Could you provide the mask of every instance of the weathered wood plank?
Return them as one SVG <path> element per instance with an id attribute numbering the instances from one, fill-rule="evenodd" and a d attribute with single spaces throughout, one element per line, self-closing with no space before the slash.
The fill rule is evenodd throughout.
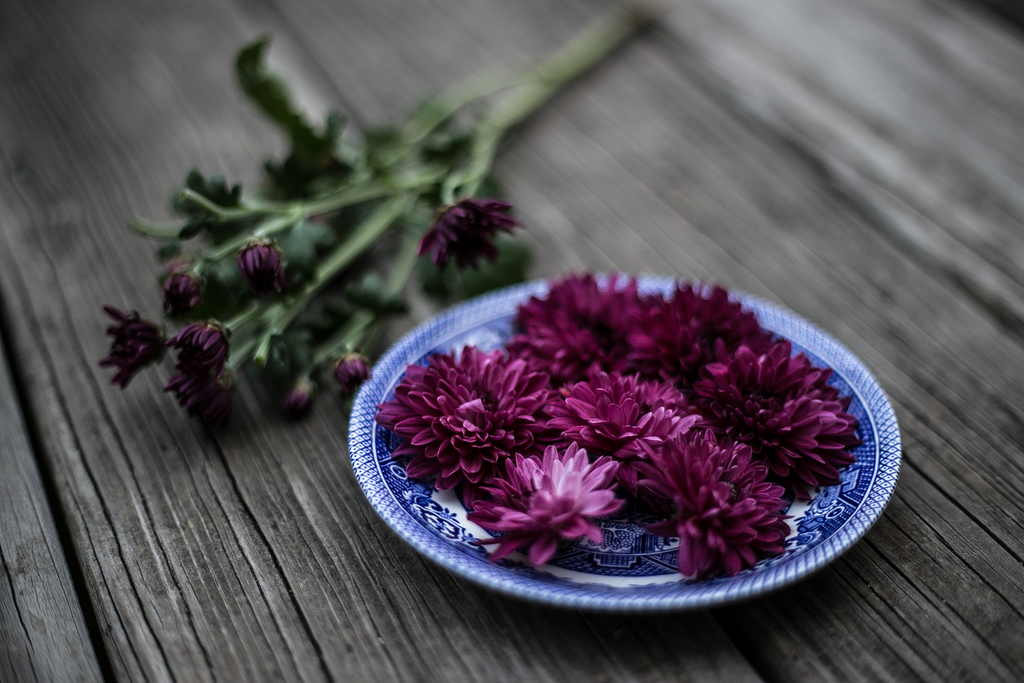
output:
<path id="1" fill-rule="evenodd" d="M 733 609 L 720 617 L 764 671 L 778 680 L 860 678 L 865 672 L 891 680 L 979 675 L 1010 681 L 1021 675 L 1022 642 L 1020 625 L 1021 450 L 1011 435 L 1019 429 L 1020 417 L 1013 408 L 1021 391 L 1018 379 L 1004 371 L 1021 364 L 1021 346 L 951 280 L 929 271 L 878 232 L 876 214 L 866 214 L 773 130 L 744 122 L 717 97 L 708 97 L 706 70 L 694 68 L 677 43 L 667 40 L 606 67 L 529 126 L 499 166 L 539 245 L 540 272 L 556 273 L 566 266 L 666 271 L 720 280 L 782 301 L 835 331 L 874 367 L 895 398 L 908 438 L 907 469 L 894 510 L 906 505 L 914 522 L 885 517 L 877 530 L 843 562 L 781 599 Z M 341 93 L 360 88 L 355 56 L 372 49 L 374 80 L 410 68 L 420 76 L 376 103 L 356 98 L 364 117 L 402 109 L 418 94 L 475 67 L 507 59 L 515 50 L 486 31 L 490 25 L 516 26 L 506 14 L 522 10 L 403 4 L 401 23 L 384 21 L 396 9 L 380 2 L 331 21 L 322 4 L 290 0 L 284 4 L 322 63 L 340 65 L 331 74 Z M 434 51 L 424 33 L 439 11 L 464 28 L 451 50 L 473 65 Z M 918 534 L 914 524 L 938 525 L 955 516 L 961 532 L 954 537 Z M 800 608 L 772 616 L 788 600 Z M 889 541 L 910 535 L 914 544 Z"/>
<path id="2" fill-rule="evenodd" d="M 1020 28 L 1024 28 L 1024 4 L 1019 0 L 973 0 L 992 11 L 997 15 L 1015 24 Z"/>
<path id="3" fill-rule="evenodd" d="M 395 539 L 364 501 L 344 460 L 343 407 L 324 399 L 312 419 L 293 429 L 274 418 L 276 400 L 249 386 L 240 390 L 235 428 L 214 438 L 188 419 L 160 392 L 160 377 L 144 375 L 123 395 L 107 386 L 107 373 L 94 367 L 105 346 L 98 304 L 157 306 L 148 244 L 125 238 L 123 220 L 133 211 L 158 212 L 169 189 L 191 162 L 247 180 L 271 145 L 260 145 L 270 134 L 242 104 L 230 84 L 230 51 L 260 28 L 225 3 L 189 2 L 157 4 L 6 3 L 0 23 L 0 79 L 6 93 L 0 108 L 0 220 L 5 248 L 0 255 L 0 289 L 14 330 L 12 342 L 45 455 L 50 461 L 115 675 L 122 680 L 563 680 L 583 674 L 596 680 L 758 680 L 707 614 L 641 620 L 586 616 L 511 601 L 464 584 L 424 561 Z"/>
<path id="4" fill-rule="evenodd" d="M 1024 169 L 1020 117 L 1024 104 L 1024 43 L 1019 32 L 967 2 L 915 0 L 859 0 L 840 4 L 821 0 L 725 1 L 688 3 L 671 17 L 689 65 L 731 98 L 738 108 L 759 120 L 813 157 L 833 183 L 874 215 L 874 221 L 930 267 L 941 269 L 1020 332 L 1024 317 L 1024 253 L 1019 236 L 1024 220 Z"/>
<path id="5" fill-rule="evenodd" d="M 143 301 L 154 291 L 142 247 L 121 239 L 119 224 L 129 209 L 160 206 L 164 190 L 193 159 L 241 173 L 261 154 L 249 140 L 266 133 L 231 100 L 214 99 L 209 81 L 228 87 L 224 74 L 196 83 L 198 63 L 227 64 L 232 11 L 213 4 L 214 29 L 191 38 L 190 22 L 180 18 L 174 44 L 132 11 L 69 12 L 61 39 L 84 27 L 100 38 L 101 50 L 58 53 L 86 131 L 51 97 L 20 111 L 36 92 L 26 77 L 0 112 L 0 127 L 35 132 L 15 150 L 4 149 L 8 172 L 1 186 L 8 246 L 0 287 L 22 325 L 15 340 L 48 447 L 68 469 L 61 493 L 77 511 L 73 531 L 95 562 L 87 569 L 121 675 L 205 678 L 230 674 L 298 677 L 301 665 L 321 661 L 302 675 L 492 678 L 496 662 L 509 678 L 560 679 L 582 674 L 600 679 L 741 676 L 745 671 L 703 618 L 638 620 L 595 619 L 527 606 L 465 586 L 397 545 L 364 504 L 341 461 L 343 439 L 338 406 L 322 401 L 313 420 L 282 436 L 284 426 L 262 418 L 273 402 L 255 390 L 241 393 L 238 428 L 212 444 L 168 407 L 156 380 L 142 378 L 125 397 L 112 396 L 91 366 L 103 347 L 92 311 L 103 300 Z M 777 612 L 767 600 L 721 618 L 738 638 L 737 618 L 755 634 L 772 624 L 778 639 L 744 644 L 773 678 L 921 677 L 971 672 L 1007 680 L 1021 669 L 1013 631 L 998 632 L 1009 606 L 1019 609 L 1019 562 L 1013 534 L 1021 503 L 1013 469 L 1006 487 L 998 471 L 1021 458 L 1012 439 L 1020 388 L 1000 369 L 1019 366 L 1021 349 L 954 287 L 896 252 L 784 144 L 736 118 L 691 72 L 677 73 L 675 47 L 659 43 L 624 53 L 630 60 L 610 65 L 523 132 L 500 167 L 540 246 L 538 272 L 551 275 L 572 267 L 654 270 L 715 278 L 782 301 L 836 332 L 873 366 L 894 396 L 909 435 L 908 460 L 920 476 L 903 479 L 898 497 L 914 514 L 883 522 L 843 563 L 785 594 L 799 610 Z M 530 5 L 477 7 L 366 3 L 335 19 L 316 5 L 288 5 L 302 36 L 365 117 L 392 113 L 471 68 L 552 46 L 593 10 L 570 4 L 556 15 Z M 146 87 L 140 114 L 115 111 L 116 91 L 139 93 L 113 65 L 132 64 Z M 915 518 L 932 525 L 955 518 L 959 537 L 917 536 Z M 956 580 L 974 570 L 997 580 L 961 593 Z M 191 100 L 190 113 L 163 111 L 176 86 Z M 138 45 L 115 49 L 113 37 L 130 26 L 140 34 Z M 54 78 L 43 40 L 34 77 Z M 100 74 L 107 80 L 105 97 L 76 82 Z M 163 126 L 182 142 L 178 151 L 151 133 Z M 236 651 L 264 627 L 272 632 L 250 650 Z M 957 606 L 948 610 L 922 597 L 922 589 Z M 944 563 L 935 576 L 920 571 L 936 556 Z M 906 549 L 898 540 L 907 527 L 918 544 Z M 1011 519 L 998 521 L 992 503 L 1010 511 Z M 209 53 L 214 31 L 224 52 Z M 70 169 L 54 165 L 71 149 Z M 86 178 L 85 163 L 103 179 Z"/>
<path id="6" fill-rule="evenodd" d="M 0 680 L 12 683 L 23 681 L 100 681 L 101 673 L 68 566 L 18 402 L 18 395 L 10 377 L 4 345 L 0 337 L 0 471 L 3 475 L 0 479 Z"/>

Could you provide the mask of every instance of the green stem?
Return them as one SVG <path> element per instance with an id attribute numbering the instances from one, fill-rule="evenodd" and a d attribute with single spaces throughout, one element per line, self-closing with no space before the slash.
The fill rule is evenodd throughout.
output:
<path id="1" fill-rule="evenodd" d="M 314 292 L 321 288 L 367 249 L 402 215 L 408 210 L 412 199 L 411 195 L 398 195 L 381 205 L 357 227 L 348 240 L 321 261 L 316 270 L 313 284 Z"/>
<path id="2" fill-rule="evenodd" d="M 336 276 L 372 245 L 396 220 L 408 210 L 412 200 L 411 196 L 400 195 L 390 199 L 379 207 L 358 226 L 349 238 L 324 259 L 317 267 L 314 277 L 293 302 L 284 309 L 282 313 L 273 320 L 261 339 L 254 356 L 255 363 L 261 366 L 265 365 L 270 347 L 270 341 L 273 336 L 282 333 L 302 312 L 314 296 Z"/>
<path id="3" fill-rule="evenodd" d="M 264 307 L 256 302 L 252 302 L 247 309 L 243 311 L 223 324 L 228 330 L 233 331 L 239 328 L 247 323 L 259 314 L 264 312 Z"/>
<path id="4" fill-rule="evenodd" d="M 409 231 L 404 237 L 385 285 L 384 292 L 384 298 L 391 298 L 400 294 L 405 287 L 415 268 L 418 258 L 418 252 L 421 236 Z"/>
<path id="5" fill-rule="evenodd" d="M 566 44 L 534 65 L 529 78 L 495 105 L 479 123 L 474 141 L 469 164 L 455 172 L 444 183 L 443 194 L 452 198 L 474 196 L 491 168 L 499 145 L 505 134 L 537 110 L 566 84 L 598 63 L 627 38 L 655 17 L 656 11 L 638 6 L 617 8 L 592 23 Z"/>
<path id="6" fill-rule="evenodd" d="M 325 213 L 373 199 L 384 197 L 394 193 L 394 189 L 379 181 L 370 181 L 343 189 L 325 197 L 302 204 L 301 208 L 306 215 L 313 215 Z"/>
<path id="7" fill-rule="evenodd" d="M 354 350 L 358 347 L 364 333 L 369 326 L 374 322 L 375 318 L 372 312 L 362 310 L 353 315 L 351 319 L 334 335 L 317 348 L 313 355 L 311 363 L 312 367 L 316 367 L 333 357 Z"/>
<path id="8" fill-rule="evenodd" d="M 240 235 L 219 246 L 217 250 L 211 253 L 202 255 L 199 261 L 203 266 L 215 263 L 225 257 L 233 255 L 245 246 L 251 239 L 273 235 L 295 225 L 303 216 L 301 212 L 293 211 L 292 213 L 268 219 L 253 232 Z"/>
<path id="9" fill-rule="evenodd" d="M 232 219 L 236 220 L 250 218 L 257 212 L 250 208 L 235 208 L 223 207 L 209 200 L 202 195 L 190 189 L 185 188 L 179 194 L 180 199 L 195 205 L 207 212 L 219 218 L 228 220 Z M 260 209 L 261 212 L 272 213 L 274 209 Z"/>
<path id="10" fill-rule="evenodd" d="M 505 64 L 496 69 L 489 69 L 478 72 L 454 84 L 436 96 L 422 104 L 410 118 L 405 127 L 404 140 L 411 145 L 418 144 L 434 129 L 453 115 L 460 109 L 470 103 L 504 89 L 521 83 L 531 75 L 515 70 Z"/>
<path id="11" fill-rule="evenodd" d="M 152 237 L 163 239 L 176 239 L 180 233 L 182 228 L 181 223 L 160 223 L 147 220 L 140 217 L 135 217 L 129 224 L 132 229 L 141 234 Z"/>
<path id="12" fill-rule="evenodd" d="M 253 349 L 256 346 L 257 340 L 254 336 L 236 345 L 232 345 L 230 352 L 229 359 L 226 365 L 229 370 L 237 371 L 248 358 Z"/>
<path id="13" fill-rule="evenodd" d="M 311 367 L 316 367 L 335 356 L 361 347 L 365 348 L 382 326 L 381 318 L 368 311 L 360 311 L 337 333 L 319 346 L 312 356 Z M 415 269 L 418 253 L 419 236 L 409 231 L 405 236 L 384 287 L 383 296 L 389 298 L 396 296 L 403 290 Z"/>

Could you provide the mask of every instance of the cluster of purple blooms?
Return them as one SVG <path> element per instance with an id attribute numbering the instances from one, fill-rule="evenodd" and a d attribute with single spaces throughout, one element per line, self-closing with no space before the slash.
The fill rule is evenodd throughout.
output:
<path id="1" fill-rule="evenodd" d="M 125 388 L 138 371 L 162 359 L 166 345 L 178 349 L 177 372 L 165 386 L 165 390 L 174 392 L 180 404 L 208 425 L 216 427 L 225 425 L 230 419 L 233 375 L 225 366 L 229 355 L 230 330 L 212 319 L 189 324 L 170 340 L 165 341 L 162 328 L 133 311 L 125 312 L 106 305 L 103 309 L 115 322 L 106 329 L 112 339 L 110 353 L 100 361 L 100 366 L 117 368 L 111 382 Z M 424 236 L 419 246 L 419 255 L 430 255 L 434 263 L 443 268 L 452 260 L 459 268 L 476 267 L 481 259 L 496 260 L 498 252 L 492 240 L 500 232 L 508 232 L 522 226 L 510 214 L 511 204 L 495 200 L 467 198 L 439 209 L 431 229 Z M 260 297 L 277 295 L 285 291 L 290 282 L 284 271 L 281 250 L 272 238 L 254 237 L 237 253 L 237 267 L 253 293 Z M 205 282 L 189 262 L 171 262 L 163 286 L 164 313 L 175 318 L 183 318 L 191 314 L 202 301 Z M 347 352 L 334 359 L 333 371 L 342 395 L 352 395 L 370 376 L 369 360 L 360 353 Z M 308 412 L 316 385 L 307 377 L 300 377 L 284 398 L 283 408 L 290 417 L 297 418 Z"/>
<path id="2" fill-rule="evenodd" d="M 180 405 L 211 427 L 225 426 L 231 418 L 234 375 L 226 366 L 230 349 L 230 331 L 213 319 L 187 324 L 177 335 L 166 341 L 160 325 L 141 318 L 136 311 L 125 312 L 107 305 L 103 310 L 115 321 L 106 331 L 112 338 L 110 354 L 99 362 L 101 367 L 115 367 L 117 372 L 111 381 L 125 389 L 137 372 L 161 359 L 166 345 L 178 350 L 176 372 L 165 386 L 165 391 L 174 392 Z M 237 260 L 239 270 L 257 297 L 281 293 L 288 283 L 282 265 L 280 249 L 273 240 L 257 237 L 239 251 Z M 170 317 L 185 317 L 200 304 L 203 292 L 203 279 L 186 263 L 173 263 L 163 284 L 164 310 Z M 369 361 L 361 354 L 350 353 L 337 359 L 334 370 L 343 394 L 351 394 L 370 375 Z M 287 414 L 297 418 L 308 410 L 316 386 L 307 378 L 300 378 L 284 398 L 283 406 Z"/>
<path id="3" fill-rule="evenodd" d="M 859 443 L 856 419 L 847 412 L 849 401 L 827 382 L 832 371 L 813 366 L 804 354 L 793 355 L 790 344 L 762 330 L 755 315 L 730 299 L 726 290 L 679 284 L 670 297 L 640 295 L 635 280 L 613 277 L 603 285 L 591 275 L 576 275 L 556 283 L 544 298 L 534 297 L 520 307 L 516 320 L 519 333 L 501 350 L 485 353 L 468 346 L 458 354 L 434 354 L 426 366 L 410 365 L 393 398 L 379 406 L 377 422 L 405 439 L 393 457 L 407 460 L 406 471 L 413 478 L 434 478 L 438 490 L 460 487 L 470 520 L 499 535 L 482 543 L 497 544 L 494 561 L 526 546 L 531 563 L 542 564 L 551 559 L 560 545 L 582 538 L 601 542 L 597 519 L 622 510 L 629 498 L 662 521 L 646 526 L 652 534 L 679 538 L 679 571 L 690 578 L 737 574 L 763 558 L 783 553 L 789 530 L 784 513 L 787 492 L 806 499 L 814 487 L 839 483 L 838 470 L 855 460 L 849 451 Z"/>

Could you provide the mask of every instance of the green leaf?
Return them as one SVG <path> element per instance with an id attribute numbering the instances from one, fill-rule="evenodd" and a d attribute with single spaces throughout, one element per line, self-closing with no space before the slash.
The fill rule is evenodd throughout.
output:
<path id="1" fill-rule="evenodd" d="M 470 269 L 459 271 L 462 293 L 463 297 L 472 297 L 496 289 L 525 281 L 531 258 L 530 250 L 526 245 L 510 237 L 500 237 L 495 241 L 499 251 L 498 259 L 493 263 L 483 261 L 478 270 Z"/>
<path id="2" fill-rule="evenodd" d="M 296 376 L 300 374 L 309 367 L 312 358 L 311 347 L 313 336 L 309 330 L 303 327 L 296 326 L 281 335 L 274 335 L 271 340 L 270 352 L 264 370 L 271 381 L 280 388 L 287 388 Z"/>
<path id="3" fill-rule="evenodd" d="M 237 184 L 229 188 L 224 177 L 219 174 L 212 175 L 208 180 L 197 169 L 193 168 L 189 172 L 184 183 L 184 187 L 197 193 L 214 203 L 225 208 L 234 208 L 239 206 L 242 190 L 241 185 Z M 177 213 L 188 216 L 199 217 L 208 215 L 203 209 L 190 203 L 182 201 L 180 197 L 180 190 L 176 190 L 172 198 L 172 209 Z"/>
<path id="4" fill-rule="evenodd" d="M 386 297 L 384 293 L 384 282 L 378 273 L 371 271 L 365 275 L 359 283 L 350 283 L 345 290 L 345 297 L 355 306 L 369 310 L 381 315 L 393 315 L 406 313 L 408 308 L 404 301 L 397 296 Z"/>
<path id="5" fill-rule="evenodd" d="M 211 227 L 216 223 L 215 219 L 204 216 L 192 218 L 183 226 L 178 236 L 178 240 L 187 240 L 195 237 L 205 230 Z"/>
<path id="6" fill-rule="evenodd" d="M 422 286 L 426 293 L 437 298 L 467 298 L 524 281 L 531 259 L 530 248 L 510 237 L 500 235 L 494 242 L 500 254 L 495 262 L 482 261 L 477 269 L 458 270 L 451 262 L 442 273 L 430 260 L 428 256 L 420 258 L 419 269 Z"/>
<path id="7" fill-rule="evenodd" d="M 160 261 L 165 262 L 170 260 L 178 256 L 182 253 L 182 248 L 180 242 L 176 240 L 161 244 L 157 249 L 157 257 Z"/>
<path id="8" fill-rule="evenodd" d="M 321 223 L 303 219 L 291 229 L 286 237 L 278 242 L 281 249 L 286 272 L 293 277 L 306 277 L 312 274 L 317 262 L 318 248 L 328 247 L 335 241 L 335 237 L 331 230 Z"/>
<path id="9" fill-rule="evenodd" d="M 263 113 L 287 134 L 291 142 L 291 150 L 287 158 L 281 163 L 268 161 L 265 167 L 278 195 L 288 198 L 300 198 L 310 196 L 331 186 L 351 172 L 353 165 L 348 158 L 348 150 L 340 149 L 343 154 L 338 154 L 340 137 L 347 121 L 338 113 L 329 113 L 321 133 L 309 124 L 291 101 L 283 81 L 266 68 L 264 57 L 270 38 L 264 37 L 241 49 L 236 58 L 236 74 L 243 92 Z"/>
<path id="10" fill-rule="evenodd" d="M 297 155 L 307 157 L 330 151 L 335 137 L 340 133 L 341 122 L 338 117 L 329 117 L 325 133 L 322 137 L 303 119 L 290 102 L 287 91 L 282 81 L 265 67 L 264 54 L 270 42 L 269 37 L 262 37 L 244 48 L 238 54 L 236 60 L 236 74 L 242 90 L 263 113 L 287 132 L 292 142 L 293 150 Z"/>
<path id="11" fill-rule="evenodd" d="M 372 168 L 380 172 L 388 172 L 394 164 L 407 159 L 410 147 L 405 143 L 399 130 L 391 126 L 384 125 L 376 127 L 368 131 L 365 135 L 366 154 L 367 164 Z"/>

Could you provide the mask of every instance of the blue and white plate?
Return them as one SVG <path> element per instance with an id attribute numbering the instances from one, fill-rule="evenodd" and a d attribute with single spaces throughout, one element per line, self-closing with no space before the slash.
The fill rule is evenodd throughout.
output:
<path id="1" fill-rule="evenodd" d="M 859 419 L 862 444 L 853 451 L 856 461 L 841 472 L 842 483 L 816 491 L 810 503 L 793 502 L 788 511 L 792 531 L 783 555 L 765 560 L 735 576 L 693 581 L 683 579 L 676 569 L 677 541 L 650 535 L 637 522 L 645 521 L 627 511 L 602 523 L 603 539 L 599 545 L 584 539 L 561 551 L 541 568 L 530 567 L 523 554 L 515 553 L 495 564 L 488 559 L 488 550 L 472 542 L 490 534 L 466 519 L 466 510 L 452 491 L 437 492 L 427 481 L 407 479 L 403 466 L 390 458 L 400 438 L 375 423 L 376 406 L 391 397 L 409 364 L 424 363 L 429 354 L 457 350 L 472 344 L 486 351 L 501 346 L 512 334 L 512 321 L 519 305 L 533 295 L 544 295 L 549 285 L 545 282 L 534 282 L 502 290 L 458 305 L 417 327 L 385 354 L 356 398 L 350 419 L 349 450 L 357 480 L 375 509 L 402 539 L 442 566 L 473 581 L 516 596 L 556 605 L 622 611 L 707 608 L 759 595 L 797 581 L 825 565 L 853 545 L 878 518 L 894 491 L 900 463 L 900 436 L 894 412 L 882 389 L 863 364 L 832 337 L 781 307 L 738 293 L 733 297 L 758 315 L 762 327 L 792 342 L 795 352 L 805 351 L 815 365 L 832 367 L 831 383 L 852 400 L 848 411 Z M 666 277 L 639 276 L 641 292 L 670 294 L 676 281 Z"/>

